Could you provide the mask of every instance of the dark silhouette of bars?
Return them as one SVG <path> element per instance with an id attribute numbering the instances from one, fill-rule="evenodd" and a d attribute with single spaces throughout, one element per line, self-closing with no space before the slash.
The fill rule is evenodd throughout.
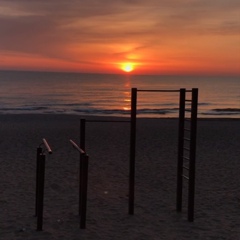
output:
<path id="1" fill-rule="evenodd" d="M 84 150 L 77 145 L 74 141 L 70 139 L 70 142 L 74 148 L 78 151 L 80 155 L 79 168 L 79 211 L 78 211 L 80 218 L 80 227 L 81 229 L 85 229 L 86 227 L 86 223 L 87 203 L 87 199 L 88 179 L 88 173 L 89 157 Z"/>
<path id="2" fill-rule="evenodd" d="M 177 196 L 176 201 L 177 211 L 181 213 L 182 207 L 182 199 L 183 179 L 186 179 L 188 182 L 188 221 L 193 223 L 194 219 L 194 206 L 195 184 L 195 166 L 197 125 L 198 88 L 194 88 L 191 90 L 187 90 L 183 88 L 179 90 L 139 90 L 136 88 L 131 88 L 131 116 L 130 121 L 100 120 L 92 120 L 80 119 L 80 148 L 85 151 L 86 122 L 130 122 L 130 143 L 129 176 L 129 193 L 128 212 L 130 215 L 134 215 L 135 181 L 135 163 L 136 141 L 137 100 L 137 92 L 154 92 L 165 93 L 174 92 L 179 93 L 179 118 L 178 141 L 178 152 L 177 175 Z M 186 93 L 191 93 L 191 99 L 186 99 Z M 188 170 L 188 175 L 183 174 L 183 169 Z M 191 116 L 187 118 L 185 112 L 189 112 Z M 186 108 L 186 105 L 190 103 L 191 104 L 190 108 Z M 188 161 L 188 165 L 185 165 L 186 160 Z M 188 156 L 183 154 L 189 152 Z M 186 147 L 186 142 L 188 142 L 188 146 Z M 188 126 L 184 123 L 188 122 Z M 188 132 L 188 136 L 186 136 L 186 132 Z"/>
<path id="3" fill-rule="evenodd" d="M 42 142 L 37 149 L 36 168 L 36 188 L 35 207 L 35 215 L 37 218 L 37 231 L 42 231 L 43 221 L 43 215 L 44 197 L 44 192 L 45 172 L 45 157 L 46 159 L 44 152 L 46 149 L 49 154 L 52 154 L 52 151 L 47 141 L 43 137 Z M 41 147 L 44 146 L 44 148 Z"/>
<path id="4" fill-rule="evenodd" d="M 193 223 L 194 219 L 194 207 L 195 185 L 195 169 L 196 147 L 197 123 L 198 90 L 196 87 L 191 90 L 182 89 L 178 90 L 140 90 L 136 88 L 132 88 L 131 95 L 131 123 L 130 146 L 130 158 L 129 181 L 129 214 L 134 214 L 134 200 L 135 178 L 135 160 L 136 138 L 136 126 L 137 104 L 137 92 L 160 92 L 164 93 L 173 92 L 180 93 L 179 106 L 179 122 L 178 145 L 178 153 L 177 176 L 177 211 L 181 213 L 182 207 L 182 200 L 183 178 L 185 178 L 188 182 L 188 221 Z M 186 94 L 187 92 L 192 94 L 190 99 L 186 99 Z M 185 116 L 185 112 L 189 112 L 191 115 L 188 119 Z M 185 168 L 188 172 L 188 176 L 182 173 Z M 186 102 L 191 104 L 190 108 L 186 108 Z M 184 165 L 184 160 L 188 160 L 188 166 Z M 189 125 L 187 129 L 185 122 L 189 121 Z M 186 133 L 187 132 L 189 133 L 189 137 L 185 137 Z M 189 143 L 188 147 L 185 146 L 185 142 Z M 183 155 L 188 152 L 188 156 Z"/>

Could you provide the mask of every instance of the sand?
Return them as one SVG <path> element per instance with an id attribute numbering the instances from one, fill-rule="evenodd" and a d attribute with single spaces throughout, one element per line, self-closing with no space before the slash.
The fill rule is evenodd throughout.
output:
<path id="1" fill-rule="evenodd" d="M 195 218 L 193 223 L 187 222 L 187 199 L 184 193 L 182 213 L 176 213 L 176 206 L 177 124 L 177 119 L 137 119 L 135 212 L 134 216 L 128 215 L 128 177 L 129 155 L 129 123 L 87 123 L 86 136 L 86 149 L 90 157 L 88 195 L 88 201 L 86 229 L 79 229 L 78 204 L 78 177 L 79 155 L 69 143 L 69 138 L 79 143 L 79 122 L 80 116 L 60 115 L 0 115 L 0 164 L 0 240 L 39 240 L 62 239 L 75 240 L 79 239 L 88 240 L 146 240 L 217 239 L 240 240 L 240 119 L 199 119 L 198 124 L 196 177 Z M 47 155 L 46 164 L 44 213 L 43 232 L 36 231 L 35 200 L 36 149 L 41 142 L 41 138 L 46 138 L 54 152 L 51 156 Z M 100 117 L 86 117 L 86 119 L 103 119 Z"/>

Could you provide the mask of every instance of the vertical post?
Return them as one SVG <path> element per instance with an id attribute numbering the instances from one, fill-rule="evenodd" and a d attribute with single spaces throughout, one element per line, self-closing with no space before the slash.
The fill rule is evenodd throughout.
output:
<path id="1" fill-rule="evenodd" d="M 131 95 L 131 117 L 130 136 L 130 156 L 129 183 L 129 214 L 133 215 L 134 213 L 134 199 L 135 179 L 135 157 L 136 137 L 136 120 L 137 92 L 137 88 L 132 88 Z"/>
<path id="2" fill-rule="evenodd" d="M 83 168 L 82 164 L 83 160 L 82 160 L 84 157 L 82 153 L 80 153 L 79 170 L 79 217 L 81 213 L 81 202 L 82 196 L 81 198 L 82 190 L 82 172 Z M 80 122 L 80 147 L 84 152 L 85 150 L 85 133 L 86 119 L 81 119 Z"/>
<path id="3" fill-rule="evenodd" d="M 87 154 L 83 154 L 82 163 L 82 181 L 81 194 L 81 206 L 80 213 L 81 211 L 80 218 L 80 227 L 81 229 L 85 229 L 86 227 L 86 220 L 87 202 L 87 196 L 88 178 L 88 168 L 89 158 Z"/>
<path id="4" fill-rule="evenodd" d="M 82 181 L 84 172 L 83 166 L 84 168 L 83 164 L 84 158 L 85 153 L 80 153 L 79 166 L 79 216 L 81 215 L 81 211 L 82 199 L 82 195 L 83 183 L 83 179 Z"/>
<path id="5" fill-rule="evenodd" d="M 182 208 L 182 193 L 183 181 L 182 177 L 183 171 L 183 159 L 184 135 L 184 127 L 185 109 L 185 105 L 186 89 L 182 89 L 184 88 L 180 89 L 179 109 L 179 120 L 178 139 L 178 155 L 177 174 L 177 187 L 176 206 L 176 210 L 179 212 L 181 212 Z"/>
<path id="6" fill-rule="evenodd" d="M 37 148 L 36 163 L 36 183 L 35 198 L 35 216 L 37 216 L 37 212 L 38 200 L 38 193 L 39 177 L 39 161 L 40 155 L 42 152 L 42 148 L 40 147 Z"/>
<path id="7" fill-rule="evenodd" d="M 83 151 L 87 151 L 85 149 L 85 127 L 86 119 L 81 119 L 80 122 L 80 147 Z"/>
<path id="8" fill-rule="evenodd" d="M 193 223 L 194 219 L 194 210 L 195 180 L 195 168 L 196 148 L 196 141 L 197 129 L 197 125 L 198 97 L 198 89 L 193 87 L 192 92 L 192 97 L 191 116 L 191 124 L 190 143 L 190 154 L 189 173 L 189 182 L 188 201 L 188 221 Z"/>
<path id="9" fill-rule="evenodd" d="M 39 164 L 38 181 L 38 188 L 37 205 L 37 231 L 42 231 L 43 219 L 43 212 L 44 194 L 44 187 L 45 169 L 45 156 L 46 155 L 42 154 L 40 155 L 39 156 Z"/>

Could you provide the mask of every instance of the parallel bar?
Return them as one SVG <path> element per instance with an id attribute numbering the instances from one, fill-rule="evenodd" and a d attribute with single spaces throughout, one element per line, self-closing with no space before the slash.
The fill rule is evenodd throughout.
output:
<path id="1" fill-rule="evenodd" d="M 38 210 L 37 211 L 38 205 L 38 199 L 39 183 L 39 170 L 40 166 L 39 168 L 40 162 L 39 164 L 40 160 L 40 154 L 42 154 L 42 148 L 40 147 L 37 148 L 36 164 L 36 186 L 35 201 L 35 216 L 37 216 Z"/>
<path id="2" fill-rule="evenodd" d="M 82 160 L 82 165 L 81 180 L 82 184 L 81 189 L 81 197 L 80 214 L 80 227 L 81 229 L 85 229 L 86 227 L 86 221 L 87 203 L 87 196 L 88 178 L 88 171 L 89 159 L 88 155 L 84 154 Z"/>
<path id="3" fill-rule="evenodd" d="M 181 212 L 182 208 L 182 191 L 183 183 L 182 178 L 183 170 L 182 165 L 183 167 L 183 152 L 184 140 L 183 142 L 184 134 L 184 126 L 185 110 L 184 112 L 185 107 L 186 89 L 180 89 L 179 104 L 179 121 L 178 140 L 178 154 L 177 173 L 177 185 L 176 204 L 176 210 L 179 212 Z"/>
<path id="4" fill-rule="evenodd" d="M 74 148 L 78 150 L 81 154 L 84 154 L 85 153 L 74 141 L 70 139 L 71 140 L 69 140 L 71 144 L 72 144 Z"/>
<path id="5" fill-rule="evenodd" d="M 136 139 L 136 122 L 137 102 L 137 88 L 132 88 L 131 93 L 131 123 L 130 130 L 131 128 L 130 135 L 130 153 L 129 172 L 129 214 L 132 215 L 134 214 L 134 201 L 135 181 L 135 159 Z"/>
<path id="6" fill-rule="evenodd" d="M 190 154 L 190 162 L 189 169 L 190 167 L 189 175 L 189 179 L 190 179 L 189 183 L 188 210 L 188 221 L 193 222 L 194 220 L 194 208 L 195 188 L 195 167 L 196 149 L 196 145 L 197 125 L 197 119 L 198 99 L 198 89 L 193 87 L 192 92 L 192 104 L 191 123 L 191 137 L 190 135 L 191 140 L 190 149 L 191 149 Z"/>
<path id="7" fill-rule="evenodd" d="M 39 164 L 38 181 L 38 188 L 37 193 L 38 191 L 37 202 L 37 231 L 42 231 L 43 219 L 43 213 L 44 195 L 44 187 L 45 169 L 45 156 L 46 155 L 42 154 L 40 155 L 39 156 Z"/>
<path id="8" fill-rule="evenodd" d="M 46 148 L 49 154 L 52 154 L 52 151 L 48 143 L 44 137 L 42 140 L 44 145 L 45 145 Z"/>

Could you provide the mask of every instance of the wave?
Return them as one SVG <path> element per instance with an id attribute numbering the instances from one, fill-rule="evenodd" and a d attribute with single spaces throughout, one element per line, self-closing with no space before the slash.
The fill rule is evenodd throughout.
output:
<path id="1" fill-rule="evenodd" d="M 206 112 L 202 112 L 201 115 L 210 115 L 208 116 L 213 115 L 240 115 L 240 109 L 238 108 L 214 108 L 216 109 L 212 109 Z"/>

